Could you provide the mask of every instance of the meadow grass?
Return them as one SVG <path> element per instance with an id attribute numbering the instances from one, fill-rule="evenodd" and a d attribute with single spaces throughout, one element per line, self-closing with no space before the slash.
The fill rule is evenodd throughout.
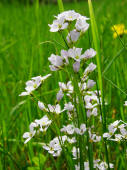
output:
<path id="1" fill-rule="evenodd" d="M 31 6 L 31 5 L 24 6 L 20 4 L 4 4 L 0 3 L 0 76 L 0 100 L 1 104 L 0 111 L 0 169 L 26 169 L 33 166 L 38 165 L 38 169 L 56 169 L 60 169 L 62 165 L 66 169 L 64 166 L 61 157 L 57 162 L 48 154 L 43 155 L 42 150 L 42 146 L 34 142 L 27 145 L 24 145 L 22 137 L 23 133 L 27 130 L 30 122 L 36 118 L 41 118 L 41 111 L 35 107 L 37 106 L 31 103 L 31 99 L 21 98 L 18 96 L 24 87 L 24 82 L 25 82 L 32 77 L 40 74 L 44 75 L 49 73 L 49 66 L 48 57 L 53 53 L 60 50 L 61 46 L 65 47 L 64 40 L 60 39 L 58 33 L 53 34 L 49 32 L 48 24 L 52 23 L 53 15 L 57 15 L 59 12 L 58 6 L 54 4 L 40 5 L 37 0 L 36 3 Z M 113 121 L 111 120 L 121 119 L 127 121 L 127 110 L 123 108 L 124 101 L 127 100 L 127 57 L 126 44 L 127 36 L 125 35 L 114 40 L 113 38 L 111 29 L 112 25 L 122 23 L 123 23 L 127 29 L 127 19 L 126 10 L 127 2 L 119 0 L 107 0 L 103 1 L 99 0 L 93 2 L 94 11 L 99 34 L 100 44 L 101 63 L 103 87 L 104 96 L 108 104 L 105 108 L 107 119 L 107 125 Z M 43 100 L 51 103 L 54 98 L 54 95 L 58 87 L 57 84 L 59 77 L 59 73 L 53 73 L 54 77 L 47 81 L 44 90 L 41 92 Z M 123 155 L 123 150 L 119 152 L 123 144 L 116 144 L 115 150 L 113 150 L 114 143 L 110 142 L 112 146 L 109 151 L 109 160 L 112 160 L 115 165 L 116 169 L 125 169 L 125 158 Z M 89 17 L 89 10 L 87 1 L 82 2 L 68 3 L 64 4 L 64 10 L 72 9 L 84 15 Z M 94 46 L 94 41 L 92 37 L 91 29 L 82 39 L 79 46 L 87 48 Z M 44 137 L 47 141 L 51 138 L 52 134 L 51 133 Z M 50 92 L 48 91 L 51 89 L 55 89 Z M 40 142 L 43 142 L 43 138 Z"/>

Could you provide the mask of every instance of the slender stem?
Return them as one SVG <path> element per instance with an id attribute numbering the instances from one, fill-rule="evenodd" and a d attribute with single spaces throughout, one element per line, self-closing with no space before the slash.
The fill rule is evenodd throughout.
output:
<path id="1" fill-rule="evenodd" d="M 83 121 L 84 123 L 84 116 L 85 116 L 81 110 L 80 112 L 80 108 L 82 101 L 80 99 L 80 94 L 79 90 L 78 83 L 77 75 L 74 75 L 73 77 L 73 81 L 75 96 L 74 95 L 75 100 L 75 104 L 78 120 L 78 128 L 82 122 Z M 84 137 L 80 136 L 79 138 L 79 142 L 80 154 L 80 170 L 84 170 L 84 166 L 83 151 L 83 145 L 82 138 Z M 79 103 L 76 102 L 77 97 L 78 97 Z"/>
<path id="2" fill-rule="evenodd" d="M 63 39 L 67 48 L 69 49 L 68 43 L 67 42 L 62 32 L 59 32 Z"/>
<path id="3" fill-rule="evenodd" d="M 79 112 L 77 112 L 79 120 L 77 121 L 79 121 L 79 125 L 81 125 L 81 123 L 85 122 L 87 130 L 87 140 L 88 150 L 88 154 L 89 160 L 90 170 L 93 170 L 93 149 L 92 149 L 93 147 L 91 142 L 90 144 L 89 135 L 87 122 L 87 118 L 86 109 L 84 108 L 85 104 L 82 98 L 82 95 L 79 89 L 78 84 L 78 75 L 76 74 L 75 73 L 73 82 L 75 91 L 76 91 L 79 102 L 78 107 L 76 103 L 76 107 L 81 108 L 76 110 Z M 83 169 L 84 167 L 84 159 L 82 158 L 83 154 L 82 151 L 83 153 L 83 137 L 82 135 L 79 139 L 80 151 L 81 152 L 80 155 L 80 169 Z"/>

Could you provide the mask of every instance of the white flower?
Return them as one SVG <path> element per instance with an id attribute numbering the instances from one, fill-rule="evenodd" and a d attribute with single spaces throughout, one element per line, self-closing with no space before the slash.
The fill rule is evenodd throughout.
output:
<path id="1" fill-rule="evenodd" d="M 84 162 L 84 169 L 86 170 L 90 170 L 89 166 L 89 162 Z"/>
<path id="2" fill-rule="evenodd" d="M 68 138 L 65 134 L 64 136 L 61 137 L 61 135 L 59 138 L 63 145 L 64 143 Z"/>
<path id="3" fill-rule="evenodd" d="M 45 111 L 49 111 L 48 110 L 45 106 L 43 102 L 38 101 L 38 106 L 41 110 Z"/>
<path id="4" fill-rule="evenodd" d="M 76 165 L 75 166 L 75 170 L 80 170 L 80 164 Z"/>
<path id="5" fill-rule="evenodd" d="M 31 91 L 26 91 L 28 92 L 23 92 L 18 96 L 26 96 L 31 94 Z"/>
<path id="6" fill-rule="evenodd" d="M 97 168 L 100 170 L 107 170 L 108 168 L 108 166 L 106 162 L 101 162 L 97 164 L 96 167 Z M 111 164 L 109 164 L 110 168 L 114 168 L 113 164 L 109 163 Z"/>
<path id="7" fill-rule="evenodd" d="M 103 137 L 109 139 L 113 136 L 116 131 L 118 127 L 118 125 L 120 121 L 118 120 L 114 121 L 116 122 L 111 123 L 108 127 L 109 133 L 105 133 L 104 132 Z"/>
<path id="8" fill-rule="evenodd" d="M 103 136 L 107 138 L 109 140 L 115 141 L 119 141 L 123 139 L 127 139 L 127 130 L 125 129 L 127 126 L 127 124 L 121 120 L 116 120 L 116 121 L 110 124 L 108 128 L 109 130 L 109 132 L 108 133 L 104 133 Z M 115 134 L 115 133 L 117 130 L 120 131 L 120 134 Z M 123 122 L 122 123 L 124 124 L 119 125 L 119 123 Z M 114 136 L 113 137 L 113 138 L 110 137 Z"/>
<path id="9" fill-rule="evenodd" d="M 41 132 L 46 131 L 49 126 L 50 125 L 52 121 L 48 119 L 47 115 L 43 116 L 40 120 L 37 119 L 35 120 L 36 124 L 40 126 L 40 130 Z"/>
<path id="10" fill-rule="evenodd" d="M 92 63 L 90 63 L 88 67 L 85 69 L 84 74 L 86 75 L 90 73 L 96 69 L 96 65 Z"/>
<path id="11" fill-rule="evenodd" d="M 120 128 L 120 133 L 121 131 L 122 138 L 127 139 L 127 130 L 124 128 Z"/>
<path id="12" fill-rule="evenodd" d="M 108 138 L 109 139 L 112 135 L 113 134 L 105 133 L 103 135 L 104 138 Z"/>
<path id="13" fill-rule="evenodd" d="M 99 104 L 99 100 L 97 96 L 94 94 L 92 95 L 85 95 L 84 100 L 86 104 L 85 107 L 88 109 L 92 109 L 98 105 Z"/>
<path id="14" fill-rule="evenodd" d="M 98 96 L 95 93 L 91 93 L 91 95 L 87 95 L 84 97 L 84 99 L 86 103 L 92 103 L 93 101 L 94 103 L 99 103 L 99 99 L 98 99 Z M 87 92 L 88 94 L 90 94 L 90 93 L 88 93 L 88 91 Z"/>
<path id="15" fill-rule="evenodd" d="M 62 130 L 60 130 L 61 132 L 65 132 L 70 135 L 72 135 L 74 132 L 75 131 L 75 127 L 72 125 L 70 124 L 66 126 L 62 126 L 64 127 L 60 129 Z"/>
<path id="16" fill-rule="evenodd" d="M 113 141 L 118 141 L 122 140 L 123 136 L 120 134 L 115 134 L 115 139 L 109 139 Z"/>
<path id="17" fill-rule="evenodd" d="M 32 80 L 34 80 L 36 82 L 40 83 L 40 80 L 42 82 L 48 78 L 50 75 L 51 77 L 51 74 L 47 74 L 47 75 L 42 77 L 42 76 L 33 77 Z"/>
<path id="18" fill-rule="evenodd" d="M 110 133 L 114 133 L 117 129 L 118 125 L 120 121 L 116 120 L 115 122 L 111 123 L 108 127 L 108 129 Z"/>
<path id="19" fill-rule="evenodd" d="M 127 106 L 127 101 L 125 101 L 124 106 Z"/>
<path id="20" fill-rule="evenodd" d="M 68 10 L 70 11 L 65 11 L 60 14 L 56 17 L 58 19 L 63 18 L 67 21 L 73 21 L 77 19 L 77 18 L 81 15 L 77 13 L 73 10 Z"/>
<path id="21" fill-rule="evenodd" d="M 78 48 L 74 47 L 68 50 L 69 57 L 74 59 L 75 61 L 79 61 L 80 63 L 81 57 L 82 48 Z"/>
<path id="22" fill-rule="evenodd" d="M 58 31 L 66 29 L 68 27 L 68 23 L 66 22 L 65 21 L 64 17 L 62 17 L 58 19 L 53 21 L 53 24 L 50 25 L 49 23 L 50 31 L 53 32 L 58 32 Z"/>
<path id="23" fill-rule="evenodd" d="M 71 144 L 76 143 L 76 138 L 75 137 L 69 138 L 68 136 L 67 141 Z"/>
<path id="24" fill-rule="evenodd" d="M 107 163 L 102 161 L 98 159 L 99 160 L 93 160 L 93 163 L 94 169 L 101 170 L 107 170 L 108 168 L 108 167 Z M 90 162 L 84 162 L 84 166 L 85 170 L 90 170 L 89 163 Z M 75 165 L 75 169 L 78 170 L 80 170 L 80 165 L 78 162 L 78 165 Z M 110 168 L 114 168 L 114 165 L 111 163 L 109 163 Z"/>
<path id="25" fill-rule="evenodd" d="M 59 69 L 63 64 L 63 58 L 62 57 L 57 55 L 51 54 L 51 56 L 47 59 L 51 62 L 52 66 L 51 64 L 50 67 L 51 71 L 55 71 Z"/>
<path id="26" fill-rule="evenodd" d="M 86 82 L 81 83 L 80 81 L 78 84 L 78 85 L 81 91 L 85 91 L 92 88 L 96 83 L 92 80 L 89 79 L 86 84 Z"/>
<path id="27" fill-rule="evenodd" d="M 82 16 L 78 18 L 75 25 L 76 29 L 77 30 L 83 32 L 84 32 L 89 28 L 89 24 L 86 22 L 86 18 Z"/>
<path id="28" fill-rule="evenodd" d="M 120 129 L 126 127 L 126 124 L 122 124 L 117 127 Z"/>
<path id="29" fill-rule="evenodd" d="M 37 125 L 37 124 L 32 122 L 29 127 L 30 131 L 31 132 L 26 132 L 23 134 L 23 138 L 27 138 L 25 142 L 24 141 L 25 145 L 28 141 L 30 141 L 33 136 L 34 136 L 36 132 L 37 131 L 33 129 L 38 126 Z"/>
<path id="30" fill-rule="evenodd" d="M 58 138 L 55 138 L 51 141 L 50 142 L 48 145 L 43 145 L 43 149 L 47 150 L 48 152 L 49 153 L 53 155 L 55 158 L 55 156 L 59 156 L 62 150 L 62 149 L 59 142 Z"/>
<path id="31" fill-rule="evenodd" d="M 45 111 L 48 112 L 59 114 L 63 112 L 64 110 L 65 109 L 61 110 L 61 108 L 59 104 L 55 105 L 48 104 L 48 108 L 46 108 L 44 104 L 42 102 L 38 101 L 38 105 L 40 109 Z"/>
<path id="32" fill-rule="evenodd" d="M 65 65 L 69 64 L 68 57 L 68 51 L 64 50 L 61 50 L 61 56 Z"/>
<path id="33" fill-rule="evenodd" d="M 59 68 L 53 65 L 49 65 L 50 70 L 52 71 L 56 71 L 60 69 L 60 66 Z"/>
<path id="34" fill-rule="evenodd" d="M 59 114 L 63 112 L 64 110 L 65 109 L 61 110 L 61 108 L 59 104 L 52 106 L 54 105 L 48 104 L 48 108 L 49 112 Z"/>
<path id="35" fill-rule="evenodd" d="M 83 83 L 79 82 L 78 85 L 81 91 L 87 90 L 86 89 L 86 83 L 85 82 Z"/>
<path id="36" fill-rule="evenodd" d="M 63 143 L 67 140 L 67 136 L 65 135 L 63 136 L 55 137 L 54 139 L 50 141 L 50 143 L 46 145 L 46 144 L 42 145 L 44 146 L 42 147 L 55 157 L 60 156 L 62 149 L 60 143 L 63 144 L 65 144 Z"/>
<path id="37" fill-rule="evenodd" d="M 86 130 L 86 125 L 85 124 L 81 124 L 80 127 L 81 128 L 75 128 L 75 132 L 80 135 L 83 135 Z"/>
<path id="38" fill-rule="evenodd" d="M 88 48 L 82 56 L 83 59 L 88 59 L 92 58 L 96 55 L 96 51 L 94 49 L 90 48 L 89 50 Z"/>
<path id="39" fill-rule="evenodd" d="M 25 88 L 26 92 L 22 92 L 19 96 L 23 96 L 30 95 L 32 91 L 33 91 L 39 87 L 43 81 L 49 77 L 50 76 L 52 75 L 50 74 L 47 75 L 42 77 L 42 76 L 33 77 L 32 80 L 27 81 L 26 83 L 26 87 Z"/>
<path id="40" fill-rule="evenodd" d="M 87 89 L 90 89 L 91 88 L 96 84 L 95 81 L 89 79 L 86 85 Z"/>
<path id="41" fill-rule="evenodd" d="M 59 86 L 62 91 L 64 92 L 73 93 L 73 89 L 72 82 L 70 81 L 68 81 L 67 84 L 63 83 L 64 82 L 59 82 Z"/>
<path id="42" fill-rule="evenodd" d="M 98 115 L 97 110 L 97 108 L 93 108 L 92 110 L 87 110 L 87 117 L 89 117 L 93 115 L 93 116 L 97 116 Z"/>
<path id="43" fill-rule="evenodd" d="M 53 54 L 51 54 L 51 55 L 48 59 L 52 65 L 49 66 L 51 71 L 56 71 L 62 68 L 63 65 L 65 65 L 69 64 L 68 57 L 68 52 L 65 50 L 61 50 L 61 56 Z"/>
<path id="44" fill-rule="evenodd" d="M 75 73 L 79 72 L 80 66 L 80 62 L 78 61 L 73 64 L 73 69 Z"/>
<path id="45" fill-rule="evenodd" d="M 64 95 L 62 90 L 59 90 L 59 91 L 56 96 L 57 101 L 60 101 L 63 97 Z"/>
<path id="46" fill-rule="evenodd" d="M 76 159 L 80 157 L 80 152 L 79 148 L 73 147 L 72 151 L 73 159 Z M 78 157 L 77 158 L 77 156 L 78 156 Z"/>
<path id="47" fill-rule="evenodd" d="M 73 106 L 71 102 L 68 102 L 70 103 L 66 103 L 64 106 L 64 109 L 71 112 L 74 108 L 74 104 Z"/>
<path id="48" fill-rule="evenodd" d="M 74 43 L 79 39 L 80 33 L 81 32 L 77 32 L 75 29 L 71 31 L 68 33 L 66 40 L 67 38 L 68 43 Z"/>
<path id="49" fill-rule="evenodd" d="M 97 136 L 95 133 L 91 133 L 91 130 L 89 128 L 89 137 L 91 140 L 91 141 L 95 142 L 99 142 L 101 140 L 101 136 Z"/>

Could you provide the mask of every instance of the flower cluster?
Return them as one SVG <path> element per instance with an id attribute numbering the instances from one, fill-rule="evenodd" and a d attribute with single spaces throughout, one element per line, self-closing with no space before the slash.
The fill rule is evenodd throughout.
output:
<path id="1" fill-rule="evenodd" d="M 70 138 L 65 135 L 63 136 L 55 137 L 54 139 L 49 142 L 49 144 L 43 144 L 43 149 L 47 150 L 48 152 L 49 153 L 53 155 L 55 157 L 56 157 L 60 156 L 62 149 L 63 145 L 65 148 L 65 143 L 70 143 L 71 144 L 76 142 L 76 141 L 75 137 L 71 138 Z"/>
<path id="2" fill-rule="evenodd" d="M 67 29 L 69 32 L 66 38 L 69 44 L 74 43 L 77 41 L 81 34 L 85 32 L 89 27 L 89 25 L 86 21 L 90 19 L 86 17 L 81 15 L 80 14 L 75 12 L 74 10 L 69 10 L 71 11 L 67 11 L 63 12 L 57 16 L 54 17 L 56 18 L 51 25 L 49 23 L 50 31 L 53 32 L 60 32 L 64 30 L 65 29 Z M 71 30 L 70 30 L 72 22 L 74 22 L 75 20 L 75 24 L 73 29 Z"/>
<path id="3" fill-rule="evenodd" d="M 94 161 L 94 169 L 100 170 L 104 170 L 108 169 L 108 167 L 107 163 L 102 161 L 99 159 L 95 160 Z M 88 162 L 84 162 L 84 170 L 90 170 L 89 162 L 87 161 Z M 80 170 L 80 164 L 76 165 L 75 166 L 75 170 Z M 109 165 L 111 169 L 115 167 L 114 166 L 111 162 Z"/>
<path id="4" fill-rule="evenodd" d="M 32 136 L 33 138 L 36 133 L 37 131 L 37 133 L 42 132 L 46 132 L 46 131 L 50 125 L 52 121 L 48 119 L 48 117 L 46 115 L 44 116 L 40 119 L 38 120 L 37 118 L 35 121 L 31 123 L 29 127 L 30 131 L 31 132 L 26 132 L 23 134 L 23 138 L 26 138 L 26 141 L 23 143 L 26 143 L 31 140 Z"/>
<path id="5" fill-rule="evenodd" d="M 43 102 L 38 101 L 38 107 L 42 110 L 46 112 L 58 114 L 62 113 L 62 112 L 66 110 L 62 109 L 64 110 L 61 110 L 61 106 L 59 104 L 55 105 L 48 104 L 47 107 L 47 109 L 45 106 Z"/>
<path id="6" fill-rule="evenodd" d="M 41 85 L 44 80 L 45 80 L 50 76 L 52 75 L 50 74 L 47 75 L 42 77 L 42 76 L 33 77 L 32 79 L 26 82 L 26 86 L 25 89 L 26 91 L 21 93 L 19 96 L 24 96 L 29 95 Z"/>
<path id="7" fill-rule="evenodd" d="M 59 55 L 51 54 L 51 56 L 47 59 L 50 61 L 51 65 L 49 66 L 51 71 L 56 71 L 63 68 L 65 65 L 69 65 L 70 66 L 72 62 L 73 64 L 73 70 L 76 72 L 78 72 L 80 68 L 80 65 L 81 61 L 86 61 L 91 58 L 93 58 L 96 54 L 95 50 L 91 48 L 86 50 L 82 55 L 82 48 L 78 48 L 75 47 L 71 48 L 67 51 L 65 50 L 61 50 L 61 54 Z M 92 62 L 86 70 L 85 70 L 84 74 L 87 75 L 88 73 L 93 71 L 96 67 Z"/>
<path id="8" fill-rule="evenodd" d="M 55 17 L 56 18 L 50 26 L 50 32 L 61 32 L 66 29 L 67 33 L 67 37 L 65 39 L 68 49 L 63 49 L 60 51 L 60 55 L 56 54 L 52 54 L 48 59 L 50 63 L 49 67 L 51 71 L 56 71 L 62 70 L 61 72 L 66 76 L 58 82 L 58 87 L 57 92 L 54 103 L 52 99 L 52 104 L 47 103 L 47 100 L 43 100 L 43 98 L 38 98 L 39 94 L 37 97 L 32 92 L 40 87 L 43 81 L 48 78 L 52 74 L 49 74 L 43 77 L 40 76 L 34 77 L 30 80 L 26 82 L 26 91 L 21 93 L 20 96 L 30 95 L 37 100 L 38 107 L 44 115 L 41 119 L 37 119 L 31 123 L 29 128 L 30 132 L 23 133 L 23 138 L 26 138 L 25 144 L 37 133 L 46 132 L 50 125 L 51 130 L 57 134 L 57 137 L 54 137 L 54 133 L 48 138 L 48 142 L 43 142 L 43 149 L 47 151 L 53 156 L 56 157 L 60 156 L 62 152 L 68 151 L 70 153 L 72 161 L 74 161 L 75 169 L 80 169 L 80 164 L 76 165 L 79 161 L 83 152 L 90 152 L 89 143 L 94 145 L 98 145 L 99 142 L 101 142 L 101 136 L 99 133 L 97 123 L 94 124 L 94 120 L 98 118 L 100 119 L 99 107 L 97 106 L 101 105 L 101 94 L 99 90 L 97 92 L 95 89 L 96 82 L 90 78 L 92 74 L 96 68 L 96 65 L 90 60 L 96 55 L 96 51 L 92 48 L 83 51 L 83 49 L 75 46 L 76 42 L 83 33 L 89 28 L 89 24 L 86 22 L 88 18 L 79 14 L 72 10 L 73 11 L 66 11 L 62 13 Z M 107 164 L 99 160 L 95 160 L 93 163 L 95 169 L 107 169 Z M 89 169 L 89 163 L 86 156 L 81 159 L 83 159 L 85 169 Z M 114 165 L 110 164 L 111 168 Z M 96 152 L 96 146 L 94 148 Z M 52 140 L 52 135 L 54 138 Z"/>
<path id="9" fill-rule="evenodd" d="M 126 140 L 127 138 L 127 123 L 126 123 L 121 120 L 116 120 L 115 122 L 111 123 L 108 127 L 109 132 L 108 133 L 104 133 L 103 136 L 105 138 L 107 138 L 107 140 L 116 141 Z"/>
<path id="10" fill-rule="evenodd" d="M 83 135 L 86 131 L 86 125 L 85 124 L 81 124 L 80 127 L 81 128 L 75 128 L 74 125 L 69 124 L 66 126 L 62 126 L 64 127 L 59 130 L 62 132 L 64 132 L 70 135 L 73 135 L 75 133 L 79 135 Z"/>

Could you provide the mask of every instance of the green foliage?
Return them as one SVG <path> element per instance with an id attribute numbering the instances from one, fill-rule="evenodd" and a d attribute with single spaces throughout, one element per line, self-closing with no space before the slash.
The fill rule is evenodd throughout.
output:
<path id="1" fill-rule="evenodd" d="M 39 170 L 43 168 L 46 161 L 46 157 L 44 155 L 40 154 L 39 154 L 37 158 L 37 156 L 32 158 L 32 159 L 34 166 L 32 167 L 28 167 L 27 170 L 35 170 L 33 169 L 38 170 Z M 51 168 L 46 168 L 49 169 Z"/>
<path id="2" fill-rule="evenodd" d="M 24 87 L 24 82 L 28 80 L 32 76 L 36 76 L 39 74 L 44 75 L 49 72 L 48 63 L 48 57 L 57 50 L 59 52 L 61 46 L 65 46 L 63 40 L 58 38 L 57 33 L 52 35 L 49 31 L 48 24 L 52 22 L 53 15 L 58 14 L 59 10 L 58 6 L 51 4 L 40 6 L 36 3 L 31 6 L 30 5 L 24 6 L 21 4 L 5 5 L 0 3 L 0 71 L 0 104 L 1 102 L 0 111 L 1 116 L 0 123 L 0 169 L 26 169 L 31 170 L 36 168 L 39 169 L 44 166 L 49 170 L 58 168 L 64 169 L 63 160 L 60 160 L 58 164 L 49 157 L 42 154 L 42 147 L 32 143 L 26 146 L 23 143 L 22 135 L 28 128 L 30 120 L 42 117 L 41 112 L 33 105 L 31 105 L 29 99 L 25 100 L 18 96 Z M 123 45 L 119 39 L 113 39 L 111 28 L 114 24 L 124 23 L 127 29 L 127 19 L 126 10 L 127 2 L 119 0 L 99 0 L 93 2 L 94 11 L 99 34 L 101 63 L 102 74 L 104 95 L 108 105 L 106 106 L 107 120 L 107 125 L 113 120 L 124 118 L 127 123 L 127 110 L 123 108 L 124 100 L 127 100 L 127 75 L 126 77 L 127 69 L 127 55 L 126 46 L 123 47 Z M 42 96 L 45 101 L 52 102 L 54 95 L 58 88 L 57 83 L 59 76 L 57 73 L 53 73 L 55 78 L 47 80 L 45 89 L 42 92 Z M 125 164 L 123 154 L 123 144 L 117 144 L 115 148 L 109 151 L 109 159 L 113 161 L 116 165 L 116 169 L 125 169 Z M 69 3 L 64 5 L 65 10 L 74 9 L 78 12 L 87 16 L 89 16 L 88 3 L 85 1 L 78 3 Z M 87 48 L 94 44 L 94 40 L 90 38 L 91 32 L 89 32 L 82 40 L 78 47 L 84 46 Z M 42 142 L 44 138 L 48 141 L 53 135 L 49 133 L 45 136 L 39 141 Z M 127 36 L 120 37 L 125 45 L 127 40 Z M 49 96 L 48 89 L 54 89 Z M 48 41 L 53 43 L 44 43 Z M 53 44 L 55 41 L 55 49 Z M 119 150 L 122 150 L 120 155 Z M 39 155 L 35 156 L 37 152 Z"/>

